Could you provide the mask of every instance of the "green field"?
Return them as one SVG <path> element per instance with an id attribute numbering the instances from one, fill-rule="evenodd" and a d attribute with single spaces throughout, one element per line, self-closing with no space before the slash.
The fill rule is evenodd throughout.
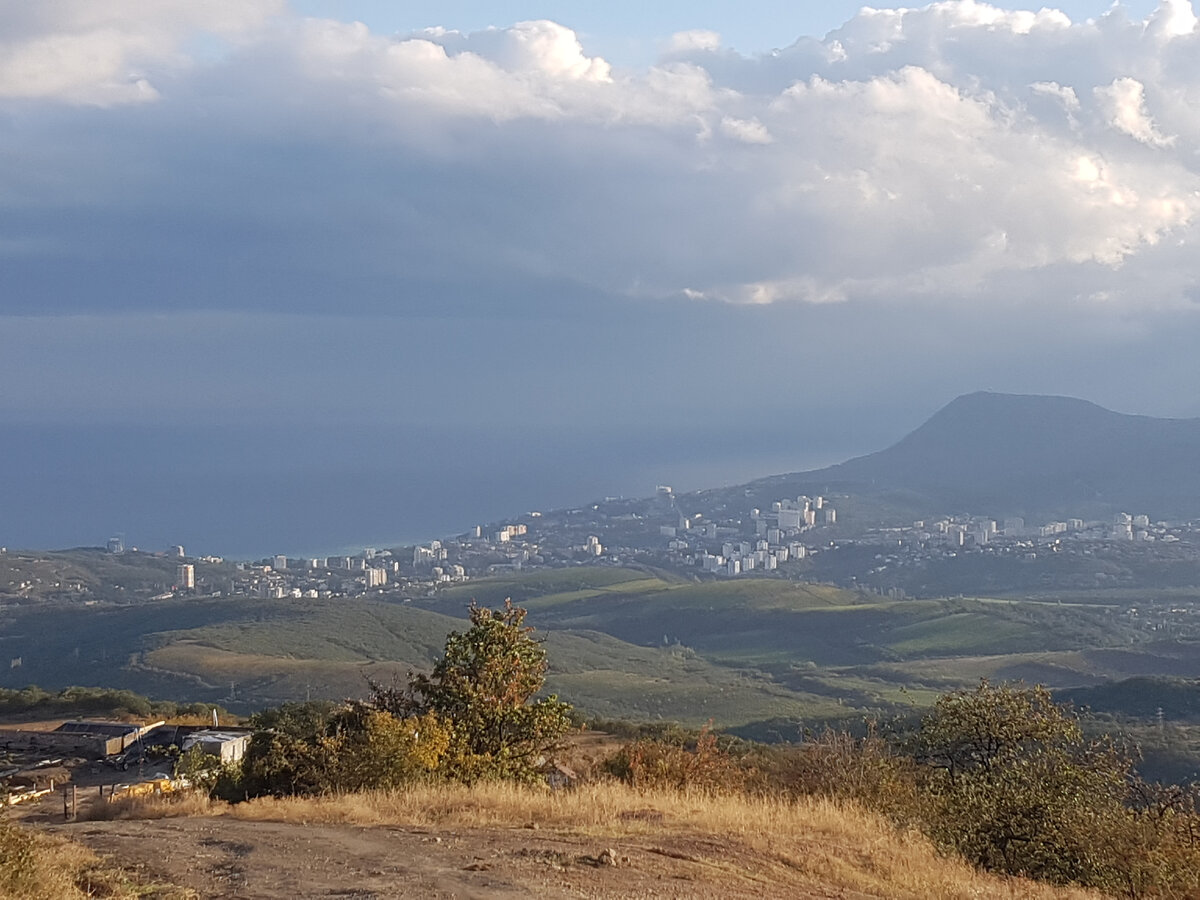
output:
<path id="1" fill-rule="evenodd" d="M 33 683 L 52 689 L 77 684 L 127 688 L 163 698 L 227 701 L 244 709 L 304 697 L 342 698 L 364 694 L 368 679 L 385 680 L 431 665 L 450 630 L 462 628 L 470 602 L 496 606 L 510 596 L 529 610 L 528 623 L 545 635 L 551 665 L 547 687 L 592 715 L 732 726 L 774 719 L 815 721 L 856 715 L 883 715 L 931 702 L 938 691 L 969 685 L 981 678 L 1023 678 L 1066 688 L 1129 675 L 1180 675 L 1200 671 L 1200 650 L 1182 641 L 1150 642 L 1104 606 L 978 599 L 896 600 L 824 586 L 765 579 L 700 582 L 647 570 L 581 567 L 515 574 L 458 585 L 409 602 L 372 600 L 309 600 L 197 599 L 121 605 L 33 604 L 5 607 L 0 614 L 0 658 L 11 662 L 0 670 L 0 687 L 21 687 Z"/>

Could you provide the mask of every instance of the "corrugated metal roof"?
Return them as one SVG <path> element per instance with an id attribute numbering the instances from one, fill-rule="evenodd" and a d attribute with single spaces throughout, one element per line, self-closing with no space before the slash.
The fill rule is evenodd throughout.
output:
<path id="1" fill-rule="evenodd" d="M 78 721 L 64 723 L 55 730 L 61 732 L 83 734 L 106 735 L 116 737 L 134 734 L 140 731 L 142 726 L 136 724 L 112 722 Z"/>

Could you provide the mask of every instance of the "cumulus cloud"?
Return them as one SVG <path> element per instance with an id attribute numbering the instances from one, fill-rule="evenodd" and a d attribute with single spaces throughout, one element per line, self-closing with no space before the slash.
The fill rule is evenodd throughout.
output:
<path id="1" fill-rule="evenodd" d="M 105 105 L 148 100 L 158 96 L 152 82 L 142 74 L 143 68 L 179 63 L 181 46 L 202 32 L 231 40 L 254 30 L 284 8 L 284 0 L 213 0 L 203 3 L 169 0 L 147 4 L 133 0 L 28 2 L 21 0 L 0 0 L 0 97 L 49 99 Z"/>
<path id="2" fill-rule="evenodd" d="M 1194 245 L 1200 196 L 1200 33 L 1187 0 L 1165 0 L 1145 22 L 1131 21 L 1119 6 L 1095 20 L 1075 23 L 1058 10 L 1011 11 L 972 0 L 949 0 L 911 9 L 865 9 L 824 39 L 805 38 L 774 54 L 750 58 L 722 48 L 715 32 L 674 34 L 659 63 L 641 71 L 614 67 L 588 50 L 567 24 L 538 20 L 470 33 L 440 28 L 390 37 L 356 23 L 291 16 L 273 1 L 141 4 L 0 4 L 0 100 L 33 116 L 7 139 L 8 173 L 0 172 L 0 200 L 9 212 L 0 240 L 9 303 L 32 309 L 82 303 L 104 267 L 122 287 L 87 302 L 363 309 L 521 308 L 689 297 L 753 304 L 855 302 L 1011 302 L 1026 273 L 1051 273 L 1062 302 L 1094 296 L 1097 270 L 1108 279 L 1105 304 L 1190 305 L 1188 278 L 1142 271 L 1154 248 Z M 219 58 L 187 59 L 196 34 L 217 34 L 234 42 Z M 186 280 L 162 299 L 173 274 Z M 71 104 L 112 107 L 73 113 Z"/>
<path id="3" fill-rule="evenodd" d="M 724 116 L 721 121 L 721 129 L 727 136 L 749 144 L 768 144 L 772 142 L 771 135 L 764 125 L 756 118 L 748 119 L 741 119 L 731 116 Z"/>
<path id="4" fill-rule="evenodd" d="M 1110 85 L 1093 89 L 1109 117 L 1109 123 L 1116 129 L 1147 145 L 1154 147 L 1165 147 L 1173 144 L 1176 138 L 1161 135 L 1147 111 L 1144 85 L 1132 77 L 1116 78 Z"/>

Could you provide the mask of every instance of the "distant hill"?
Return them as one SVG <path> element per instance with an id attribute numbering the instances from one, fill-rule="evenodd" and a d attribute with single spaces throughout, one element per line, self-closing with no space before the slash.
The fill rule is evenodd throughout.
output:
<path id="1" fill-rule="evenodd" d="M 1032 518 L 1106 516 L 1118 511 L 1149 514 L 1152 519 L 1200 517 L 1200 419 L 1167 419 L 1116 413 L 1089 402 L 1073 398 L 979 392 L 958 397 L 894 446 L 829 468 L 762 479 L 746 486 L 752 495 L 822 492 L 870 493 L 878 495 L 882 503 L 908 512 L 933 514 L 960 511 Z"/>

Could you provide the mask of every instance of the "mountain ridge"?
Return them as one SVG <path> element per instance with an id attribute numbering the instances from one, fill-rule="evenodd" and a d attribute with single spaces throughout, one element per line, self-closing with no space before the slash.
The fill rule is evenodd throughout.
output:
<path id="1" fill-rule="evenodd" d="M 820 469 L 759 479 L 746 486 L 753 490 L 769 485 L 771 489 L 811 493 L 874 493 L 894 496 L 915 514 L 934 514 L 962 511 L 999 516 L 1101 516 L 1120 511 L 1145 512 L 1155 518 L 1200 516 L 1200 418 L 1160 418 L 1114 412 L 1089 401 L 1063 396 L 1010 394 L 981 391 L 958 396 L 898 442 L 884 449 Z"/>

